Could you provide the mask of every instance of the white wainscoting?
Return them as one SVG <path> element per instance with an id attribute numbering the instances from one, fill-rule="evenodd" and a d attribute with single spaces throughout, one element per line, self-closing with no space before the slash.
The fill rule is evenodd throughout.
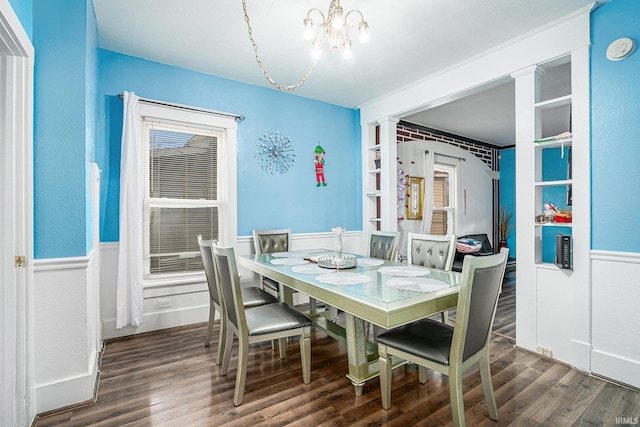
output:
<path id="1" fill-rule="evenodd" d="M 591 254 L 592 276 L 592 336 L 591 371 L 596 374 L 640 388 L 640 253 L 627 253 L 593 250 Z"/>
<path id="2" fill-rule="evenodd" d="M 87 257 L 34 260 L 35 380 L 37 413 L 44 412 L 93 399 L 98 370 L 98 361 L 102 345 L 102 341 L 100 335 L 98 290 L 99 285 L 93 250 Z"/>
<path id="3" fill-rule="evenodd" d="M 118 255 L 119 247 L 117 243 L 104 243 L 100 244 L 101 256 L 101 313 L 103 338 L 107 339 L 207 321 L 209 313 L 209 299 L 208 290 L 204 274 L 196 275 L 179 283 L 166 282 L 165 284 L 145 288 L 143 294 L 144 299 L 143 306 L 144 314 L 143 323 L 138 327 L 115 328 L 116 308 L 116 290 Z M 335 238 L 332 233 L 318 233 L 292 234 L 292 250 L 303 250 L 320 247 L 333 249 Z M 346 232 L 343 236 L 344 252 L 367 253 L 362 231 Z M 252 236 L 240 236 L 235 246 L 237 255 L 254 253 Z M 257 280 L 252 272 L 241 267 L 239 273 L 243 283 L 252 282 Z M 296 292 L 293 303 L 299 304 L 309 300 L 305 295 Z M 169 307 L 159 308 L 159 303 L 169 304 Z"/>

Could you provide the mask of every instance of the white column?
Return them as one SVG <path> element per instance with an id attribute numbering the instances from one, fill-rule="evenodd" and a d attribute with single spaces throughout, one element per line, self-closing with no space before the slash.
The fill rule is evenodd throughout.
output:
<path id="1" fill-rule="evenodd" d="M 591 262 L 590 258 L 591 238 L 591 214 L 590 139 L 590 85 L 589 46 L 585 46 L 571 52 L 572 120 L 572 194 L 573 228 L 572 233 L 573 255 L 572 338 L 571 365 L 590 372 L 591 330 Z"/>
<path id="2" fill-rule="evenodd" d="M 381 167 L 380 181 L 381 185 L 381 230 L 388 231 L 395 231 L 397 228 L 397 207 L 396 205 L 397 193 L 397 125 L 399 119 L 391 117 L 378 120 L 380 126 L 379 135 L 380 139 Z"/>
<path id="3" fill-rule="evenodd" d="M 517 256 L 516 281 L 517 285 L 516 302 L 516 342 L 518 346 L 532 351 L 536 351 L 537 339 L 537 324 L 536 320 L 537 306 L 536 261 L 536 245 L 541 245 L 536 240 L 536 231 L 534 225 L 534 217 L 536 212 L 534 183 L 536 166 L 533 142 L 536 132 L 536 123 L 534 110 L 537 84 L 541 71 L 538 67 L 533 66 L 511 74 L 515 81 L 516 151 L 516 204 L 518 208 L 516 214 L 516 224 L 517 234 L 516 238 Z"/>

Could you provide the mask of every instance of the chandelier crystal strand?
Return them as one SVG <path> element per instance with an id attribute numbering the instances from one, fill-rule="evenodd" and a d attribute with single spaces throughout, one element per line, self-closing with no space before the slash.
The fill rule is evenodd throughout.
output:
<path id="1" fill-rule="evenodd" d="M 249 37 L 254 51 L 256 60 L 267 81 L 276 88 L 281 91 L 287 91 L 292 92 L 305 83 L 305 82 L 314 70 L 318 61 L 318 58 L 314 59 L 314 63 L 309 70 L 298 83 L 287 86 L 283 86 L 276 82 L 268 73 L 263 65 L 259 55 L 257 45 L 253 37 L 251 25 L 246 6 L 246 0 L 242 0 L 244 14 L 247 25 Z"/>

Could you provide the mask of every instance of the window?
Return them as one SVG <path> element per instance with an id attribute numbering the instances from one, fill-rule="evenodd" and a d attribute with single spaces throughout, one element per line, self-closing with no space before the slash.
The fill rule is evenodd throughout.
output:
<path id="1" fill-rule="evenodd" d="M 436 235 L 445 235 L 455 233 L 456 198 L 455 195 L 455 174 L 456 170 L 453 166 L 441 164 L 435 164 L 434 169 L 434 181 L 433 185 L 434 201 L 434 205 L 430 233 Z"/>
<path id="2" fill-rule="evenodd" d="M 218 232 L 220 225 L 218 189 L 218 145 L 222 136 L 220 132 L 159 123 L 146 119 L 143 124 L 143 141 L 148 150 L 148 164 L 145 182 L 147 189 L 143 206 L 144 230 L 145 271 L 148 275 L 197 271 L 203 269 L 196 237 L 200 233 L 206 238 L 219 239 Z"/>
<path id="3" fill-rule="evenodd" d="M 141 183 L 144 187 L 142 204 L 144 277 L 146 282 L 158 279 L 202 273 L 203 267 L 196 235 L 201 234 L 206 239 L 213 239 L 224 242 L 236 234 L 235 211 L 235 197 L 225 197 L 226 194 L 235 193 L 235 146 L 227 147 L 235 142 L 235 119 L 227 119 L 226 125 L 233 128 L 220 128 L 220 117 L 196 112 L 186 112 L 175 108 L 155 105 L 146 107 L 148 114 L 142 114 Z M 230 216 L 233 220 L 227 221 Z"/>

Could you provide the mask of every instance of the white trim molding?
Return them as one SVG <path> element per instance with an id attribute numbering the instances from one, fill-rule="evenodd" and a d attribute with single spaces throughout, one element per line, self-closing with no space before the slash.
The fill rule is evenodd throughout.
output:
<path id="1" fill-rule="evenodd" d="M 99 356 L 102 349 L 102 338 L 97 336 L 100 326 L 99 305 L 92 303 L 100 289 L 100 282 L 97 273 L 97 258 L 92 250 L 88 256 L 34 260 L 34 271 L 35 306 L 34 315 L 36 351 L 35 365 L 37 412 L 42 413 L 93 399 L 98 377 L 98 367 Z"/>
<path id="2" fill-rule="evenodd" d="M 640 253 L 591 250 L 592 285 L 592 335 L 591 372 L 640 389 L 640 278 Z"/>

